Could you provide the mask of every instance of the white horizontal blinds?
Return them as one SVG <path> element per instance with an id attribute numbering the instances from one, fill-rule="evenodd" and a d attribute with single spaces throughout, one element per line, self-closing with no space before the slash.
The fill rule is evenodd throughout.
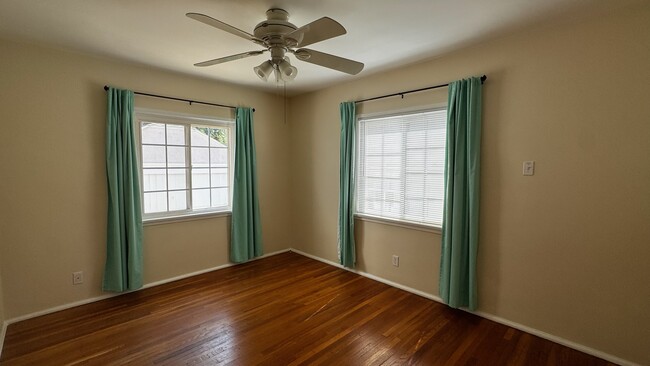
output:
<path id="1" fill-rule="evenodd" d="M 358 132 L 357 213 L 436 226 L 442 226 L 443 194 L 443 183 L 445 147 L 446 108 L 406 114 L 360 119 Z"/>

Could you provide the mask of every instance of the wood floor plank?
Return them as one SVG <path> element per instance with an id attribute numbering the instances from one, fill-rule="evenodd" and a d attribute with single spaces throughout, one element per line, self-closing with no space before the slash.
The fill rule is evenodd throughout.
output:
<path id="1" fill-rule="evenodd" d="M 0 365 L 317 365 L 612 365 L 603 360 L 494 322 L 440 304 L 335 267 L 289 252 L 104 300 L 13 324 L 8 327 Z"/>

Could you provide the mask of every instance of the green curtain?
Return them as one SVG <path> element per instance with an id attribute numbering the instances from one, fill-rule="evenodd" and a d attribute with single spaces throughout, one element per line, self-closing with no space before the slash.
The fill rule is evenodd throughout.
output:
<path id="1" fill-rule="evenodd" d="M 106 149 L 106 165 L 108 196 L 107 238 L 107 251 L 103 283 L 103 291 L 121 292 L 138 289 L 143 286 L 142 226 L 141 193 L 139 185 L 139 177 L 133 119 L 134 95 L 132 91 L 109 88 L 107 93 L 108 99 Z"/>
<path id="2" fill-rule="evenodd" d="M 340 264 L 349 268 L 354 268 L 356 262 L 354 232 L 354 216 L 353 218 L 355 184 L 354 177 L 354 159 L 356 127 L 356 114 L 354 102 L 345 102 L 340 104 L 341 133 L 340 140 L 340 179 L 338 225 L 338 251 Z"/>
<path id="3" fill-rule="evenodd" d="M 442 243 L 439 284 L 440 295 L 445 303 L 454 308 L 467 307 L 471 310 L 475 310 L 477 306 L 477 292 L 476 265 L 479 222 L 479 186 L 480 164 L 481 110 L 481 93 L 482 85 L 479 77 L 456 81 L 449 84 L 445 169 L 445 196 L 442 233 Z"/>
<path id="4" fill-rule="evenodd" d="M 253 112 L 251 108 L 236 107 L 235 157 L 231 233 L 231 245 L 230 258 L 232 262 L 238 263 L 247 261 L 263 254 L 263 250 L 260 213 L 258 199 L 256 168 L 256 156 L 253 125 Z"/>

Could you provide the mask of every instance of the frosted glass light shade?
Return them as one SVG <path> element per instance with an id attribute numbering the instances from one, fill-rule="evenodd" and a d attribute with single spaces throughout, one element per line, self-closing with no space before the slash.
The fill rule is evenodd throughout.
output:
<path id="1" fill-rule="evenodd" d="M 265 81 L 266 81 L 271 73 L 272 73 L 274 69 L 273 65 L 270 61 L 266 61 L 264 62 L 258 66 L 254 67 L 254 71 L 259 78 Z"/>

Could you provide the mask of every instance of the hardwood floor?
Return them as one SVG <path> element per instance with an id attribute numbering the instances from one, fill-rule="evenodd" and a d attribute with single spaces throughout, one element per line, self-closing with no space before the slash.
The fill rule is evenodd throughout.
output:
<path id="1" fill-rule="evenodd" d="M 600 359 L 421 297 L 290 252 L 51 314 L 13 324 L 8 327 L 0 365 L 206 365 L 221 364 L 244 365 L 570 365 L 613 365 Z"/>

